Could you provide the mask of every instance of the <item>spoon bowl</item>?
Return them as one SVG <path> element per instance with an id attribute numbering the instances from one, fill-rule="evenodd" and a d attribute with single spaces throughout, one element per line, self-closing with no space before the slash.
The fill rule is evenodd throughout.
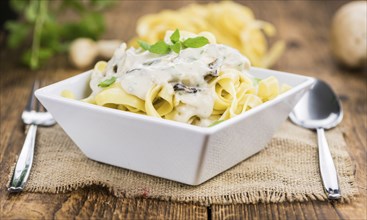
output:
<path id="1" fill-rule="evenodd" d="M 324 129 L 330 129 L 338 125 L 341 121 L 343 117 L 343 111 L 339 100 L 329 85 L 320 80 L 316 80 L 313 86 L 301 99 L 297 104 L 289 116 L 293 123 L 308 129 L 312 129 L 317 131 L 318 144 L 319 150 L 319 159 L 320 171 L 325 191 L 329 199 L 338 199 L 341 197 L 337 174 L 333 161 L 325 136 Z"/>

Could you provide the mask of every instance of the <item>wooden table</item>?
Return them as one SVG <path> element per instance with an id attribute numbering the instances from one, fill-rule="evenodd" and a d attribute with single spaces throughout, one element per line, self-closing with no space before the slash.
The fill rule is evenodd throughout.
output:
<path id="1" fill-rule="evenodd" d="M 150 199 L 127 199 L 114 197 L 104 188 L 96 186 L 86 188 L 63 194 L 24 193 L 15 195 L 9 195 L 5 187 L 10 168 L 13 164 L 21 148 L 25 136 L 20 119 L 20 115 L 25 103 L 31 86 L 35 78 L 41 78 L 50 83 L 75 75 L 79 72 L 69 65 L 65 56 L 60 56 L 52 60 L 42 69 L 38 71 L 30 71 L 13 62 L 18 56 L 18 52 L 1 49 L 1 81 L 1 130 L 0 146 L 1 191 L 0 219 L 15 218 L 42 218 L 46 219 L 57 218 L 63 219 L 76 218 L 123 218 L 131 219 L 150 218 L 154 219 L 181 218 L 216 219 L 220 218 L 239 219 L 367 219 L 366 200 L 367 196 L 366 187 L 366 120 L 367 116 L 366 87 L 367 70 L 350 71 L 339 67 L 331 58 L 328 45 L 329 41 L 329 30 L 331 18 L 336 9 L 342 5 L 344 1 L 288 1 L 284 2 L 276 1 L 252 1 L 243 3 L 252 8 L 258 18 L 272 22 L 277 28 L 279 37 L 287 42 L 287 50 L 274 69 L 302 74 L 317 77 L 329 82 L 341 99 L 345 112 L 345 117 L 341 125 L 348 146 L 348 150 L 356 166 L 356 178 L 360 194 L 351 204 L 342 204 L 317 201 L 273 204 L 233 205 L 215 205 L 207 207 L 191 204 L 174 203 Z M 117 5 L 106 13 L 109 26 L 105 37 L 127 40 L 135 34 L 135 23 L 137 18 L 143 14 L 150 12 L 156 12 L 163 8 L 178 8 L 189 3 L 184 1 L 176 1 L 156 2 L 148 1 L 142 2 L 126 1 Z"/>

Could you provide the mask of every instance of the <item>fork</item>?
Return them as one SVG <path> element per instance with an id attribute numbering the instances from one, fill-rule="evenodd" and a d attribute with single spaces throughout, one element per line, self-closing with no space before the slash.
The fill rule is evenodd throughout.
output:
<path id="1" fill-rule="evenodd" d="M 32 90 L 30 95 L 26 106 L 22 114 L 22 120 L 25 125 L 29 125 L 28 132 L 14 170 L 13 175 L 8 188 L 9 192 L 22 192 L 25 185 L 29 176 L 33 161 L 34 152 L 36 136 L 38 126 L 52 126 L 57 122 L 53 119 L 52 115 L 43 108 L 34 95 L 35 90 L 39 88 L 40 81 L 36 80 L 33 85 Z"/>

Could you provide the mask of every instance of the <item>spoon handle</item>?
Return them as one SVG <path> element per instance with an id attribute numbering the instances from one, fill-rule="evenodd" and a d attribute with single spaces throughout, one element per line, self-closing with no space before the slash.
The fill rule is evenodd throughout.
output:
<path id="1" fill-rule="evenodd" d="M 340 191 L 337 174 L 333 160 L 329 149 L 327 141 L 325 137 L 325 133 L 323 128 L 318 128 L 317 131 L 318 144 L 319 154 L 319 162 L 321 175 L 324 187 L 328 197 L 328 199 L 335 200 L 340 198 L 341 196 Z"/>

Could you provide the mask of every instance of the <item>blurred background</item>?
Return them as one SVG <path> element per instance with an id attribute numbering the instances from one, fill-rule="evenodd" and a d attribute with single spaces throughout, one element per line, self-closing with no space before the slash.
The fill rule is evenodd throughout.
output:
<path id="1" fill-rule="evenodd" d="M 216 36 L 218 42 L 237 48 L 240 52 L 249 58 L 254 66 L 291 71 L 309 75 L 316 75 L 321 65 L 328 65 L 344 71 L 366 73 L 366 1 L 172 1 L 130 1 L 96 0 L 1 0 L 1 30 L 0 39 L 2 60 L 7 59 L 6 65 L 13 65 L 33 71 L 48 68 L 65 68 L 82 71 L 91 68 L 99 60 L 108 60 L 112 55 L 115 48 L 122 42 L 128 42 L 130 46 L 136 46 L 136 39 L 142 39 L 152 44 L 162 38 L 165 31 L 177 28 L 193 32 L 210 31 Z M 327 56 L 324 57 L 309 56 L 316 50 Z"/>

